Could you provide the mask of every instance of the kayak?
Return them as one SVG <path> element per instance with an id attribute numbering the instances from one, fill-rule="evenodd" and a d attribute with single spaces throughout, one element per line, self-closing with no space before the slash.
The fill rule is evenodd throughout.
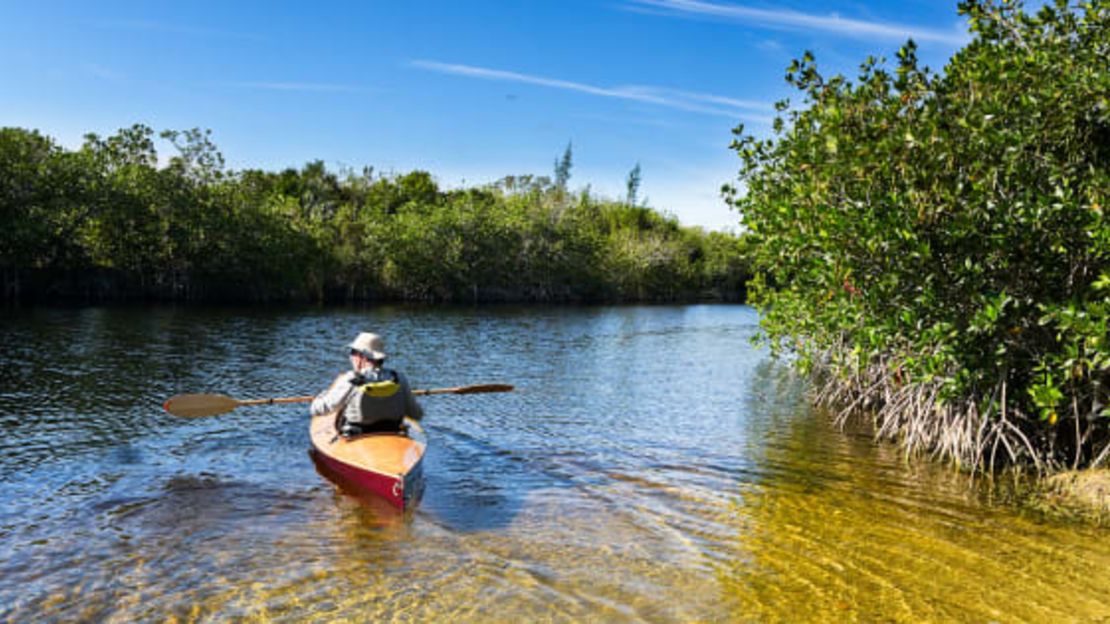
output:
<path id="1" fill-rule="evenodd" d="M 340 485 L 359 494 L 372 494 L 383 498 L 399 509 L 413 508 L 419 500 L 423 484 L 422 465 L 426 444 L 422 430 L 416 422 L 406 418 L 403 430 L 398 433 L 370 433 L 348 438 L 339 435 L 336 429 L 334 413 L 310 418 L 310 432 L 314 460 Z"/>

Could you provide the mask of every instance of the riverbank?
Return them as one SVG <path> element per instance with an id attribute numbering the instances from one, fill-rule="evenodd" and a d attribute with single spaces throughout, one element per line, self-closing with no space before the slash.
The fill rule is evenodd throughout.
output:
<path id="1" fill-rule="evenodd" d="M 900 49 L 896 73 L 870 57 L 853 82 L 825 70 L 809 52 L 793 63 L 786 74 L 803 103 L 783 109 L 775 123 L 784 130 L 772 139 L 739 130 L 733 145 L 743 163 L 732 204 L 752 234 L 750 302 L 763 313 L 762 326 L 768 345 L 790 355 L 804 369 L 817 369 L 827 381 L 819 388 L 820 404 L 844 414 L 873 411 L 880 437 L 900 443 L 907 453 L 927 453 L 990 474 L 1015 466 L 1042 474 L 1102 465 L 1110 452 L 1110 346 L 1110 224 L 1105 209 L 1110 178 L 1110 118 L 1105 111 L 1106 74 L 1089 68 L 1104 67 L 1110 19 L 1105 7 L 1060 3 L 1026 14 L 1020 2 L 985 0 L 960 3 L 973 37 L 939 73 L 920 63 L 913 40 Z"/>
<path id="2" fill-rule="evenodd" d="M 724 285 L 708 285 L 671 290 L 630 293 L 613 290 L 586 290 L 567 283 L 557 288 L 473 284 L 466 293 L 457 295 L 445 291 L 417 296 L 408 293 L 372 286 L 358 288 L 335 284 L 310 291 L 279 284 L 257 283 L 221 283 L 188 273 L 144 276 L 109 268 L 87 268 L 83 269 L 15 269 L 4 271 L 0 277 L 0 301 L 15 303 L 71 305 L 140 302 L 266 304 L 338 303 L 381 304 L 419 303 L 454 304 L 564 304 L 744 303 L 746 288 L 738 281 Z"/>
<path id="3" fill-rule="evenodd" d="M 1039 506 L 1045 511 L 1054 515 L 1082 518 L 1104 526 L 1110 518 L 1110 469 L 1090 469 L 1059 473 L 1046 478 L 1040 484 L 1038 495 Z"/>

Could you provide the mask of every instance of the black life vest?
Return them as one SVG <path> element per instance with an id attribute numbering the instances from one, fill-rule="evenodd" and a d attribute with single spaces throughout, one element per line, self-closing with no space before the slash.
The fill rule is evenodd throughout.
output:
<path id="1" fill-rule="evenodd" d="M 395 425 L 399 427 L 406 413 L 406 398 L 407 392 L 397 372 L 389 369 L 378 369 L 366 374 L 360 373 L 353 375 L 350 382 L 352 386 L 352 394 L 343 412 L 344 419 L 348 422 L 366 428 L 376 428 Z"/>

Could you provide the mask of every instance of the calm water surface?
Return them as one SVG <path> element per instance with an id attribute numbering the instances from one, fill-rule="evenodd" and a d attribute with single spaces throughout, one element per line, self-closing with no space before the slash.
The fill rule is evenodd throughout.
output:
<path id="1" fill-rule="evenodd" d="M 1110 622 L 1110 531 L 1044 521 L 991 499 L 942 466 L 904 462 L 896 450 L 874 445 L 866 433 L 839 432 L 806 406 L 804 385 L 750 343 L 758 318 L 742 305 L 673 307 L 418 309 L 195 309 L 155 308 L 28 309 L 0 312 L 0 618 L 6 621 L 310 621 L 726 622 L 825 621 Z M 160 403 L 178 392 L 219 392 L 245 399 L 316 393 L 348 362 L 343 345 L 362 329 L 384 333 L 395 365 L 423 388 L 492 382 L 516 384 L 513 394 L 426 397 L 426 492 L 417 510 L 407 515 L 336 491 L 312 466 L 304 405 L 243 408 L 222 416 L 187 420 L 163 414 Z"/>

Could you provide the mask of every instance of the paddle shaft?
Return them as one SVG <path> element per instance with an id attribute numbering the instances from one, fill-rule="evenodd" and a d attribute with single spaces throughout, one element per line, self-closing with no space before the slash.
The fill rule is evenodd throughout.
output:
<path id="1" fill-rule="evenodd" d="M 257 405 L 282 404 L 295 403 L 304 403 L 313 401 L 315 396 L 300 396 L 298 397 L 284 397 L 263 399 L 237 400 L 238 406 Z"/>
<path id="2" fill-rule="evenodd" d="M 427 389 L 412 389 L 412 394 L 418 396 L 448 394 L 467 394 L 501 392 L 511 391 L 514 387 L 503 384 L 485 384 L 447 388 Z M 286 397 L 262 399 L 241 400 L 237 401 L 240 406 L 311 402 L 316 397 L 312 396 L 301 396 L 299 397 Z"/>
<path id="3" fill-rule="evenodd" d="M 315 396 L 282 397 L 242 400 L 216 394 L 188 394 L 171 397 L 163 406 L 166 411 L 177 416 L 189 417 L 210 416 L 228 412 L 242 406 L 302 403 L 312 402 Z M 503 392 L 513 391 L 513 386 L 505 384 L 484 384 L 440 389 L 418 389 L 412 391 L 414 395 L 460 394 Z"/>

